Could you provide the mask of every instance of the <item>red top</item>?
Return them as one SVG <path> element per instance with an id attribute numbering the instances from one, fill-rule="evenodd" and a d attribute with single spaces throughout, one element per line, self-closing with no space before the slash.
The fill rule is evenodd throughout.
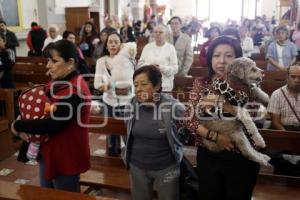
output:
<path id="1" fill-rule="evenodd" d="M 26 40 L 27 45 L 30 50 L 33 50 L 32 39 L 30 32 L 29 30 L 29 34 L 28 32 Z M 40 26 L 33 26 L 31 30 L 43 29 L 40 27 Z M 47 37 L 47 32 L 46 35 L 45 37 Z"/>
<path id="2" fill-rule="evenodd" d="M 90 168 L 90 152 L 88 136 L 88 128 L 80 125 L 79 121 L 84 125 L 88 124 L 89 122 L 91 94 L 87 85 L 82 76 L 78 75 L 72 78 L 70 82 L 74 87 L 67 88 L 56 93 L 55 98 L 51 98 L 52 102 L 58 102 L 59 100 L 57 98 L 71 94 L 77 94 L 83 98 L 83 103 L 89 104 L 82 106 L 77 114 L 68 124 L 63 130 L 57 133 L 49 135 L 50 138 L 48 142 L 42 145 L 41 146 L 41 154 L 44 160 L 45 164 L 45 171 L 44 178 L 47 180 L 52 179 L 58 176 L 63 175 L 76 175 L 82 173 L 86 171 Z M 51 85 L 51 81 L 48 85 L 48 87 Z"/>
<path id="3" fill-rule="evenodd" d="M 209 39 L 209 40 L 204 43 L 203 44 L 200 50 L 200 54 L 199 56 L 200 62 L 200 66 L 205 67 L 207 67 L 206 58 L 207 50 L 209 46 L 212 41 L 212 40 Z"/>
<path id="4" fill-rule="evenodd" d="M 193 117 L 189 120 L 184 120 L 183 122 L 186 127 L 191 130 L 192 133 L 194 133 L 195 139 L 195 145 L 197 146 L 201 146 L 203 145 L 202 138 L 200 135 L 196 134 L 196 131 L 199 125 L 201 125 L 200 121 L 199 120 L 195 114 L 197 106 L 198 103 L 203 96 L 204 89 L 209 87 L 209 81 L 206 77 L 205 79 L 201 78 L 198 78 L 194 81 L 192 90 L 190 92 L 189 99 L 189 103 L 186 110 L 185 115 L 187 117 L 193 115 Z"/>

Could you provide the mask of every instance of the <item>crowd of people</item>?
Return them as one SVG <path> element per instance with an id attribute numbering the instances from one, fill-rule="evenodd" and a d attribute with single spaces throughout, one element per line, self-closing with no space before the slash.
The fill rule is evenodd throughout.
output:
<path id="1" fill-rule="evenodd" d="M 88 129 L 78 123 L 77 117 L 81 117 L 81 122 L 87 123 L 90 109 L 91 94 L 87 83 L 80 74 L 91 74 L 83 58 L 92 56 L 96 61 L 93 90 L 98 91 L 107 110 L 106 115 L 110 117 L 125 117 L 127 132 L 123 157 L 130 174 L 132 200 L 153 200 L 153 186 L 157 189 L 158 200 L 173 200 L 180 199 L 179 186 L 180 164 L 183 154 L 183 145 L 178 139 L 178 126 L 183 126 L 189 129 L 189 133 L 194 137 L 197 148 L 197 170 L 199 186 L 199 193 L 204 200 L 225 199 L 251 199 L 260 167 L 258 163 L 245 157 L 229 135 L 209 128 L 202 124 L 200 119 L 213 120 L 210 102 L 218 102 L 222 106 L 214 111 L 216 119 L 223 117 L 233 117 L 237 115 L 235 108 L 239 103 L 219 99 L 212 91 L 216 89 L 216 81 L 226 81 L 228 66 L 240 57 L 248 57 L 259 48 L 264 54 L 268 63 L 267 70 L 281 70 L 287 72 L 287 84 L 273 92 L 267 107 L 274 129 L 300 131 L 300 67 L 296 64 L 299 50 L 299 25 L 292 35 L 286 26 L 275 27 L 273 23 L 266 24 L 261 17 L 252 21 L 245 19 L 240 26 L 232 23 L 222 27 L 215 23 L 206 31 L 207 41 L 201 46 L 199 58 L 201 66 L 208 68 L 208 76 L 204 78 L 195 78 L 187 107 L 168 94 L 173 90 L 175 76 L 187 77 L 194 58 L 191 36 L 183 32 L 183 20 L 175 15 L 168 21 L 169 28 L 161 22 L 157 21 L 154 15 L 142 31 L 140 22 L 135 22 L 133 28 L 127 18 L 119 32 L 112 25 L 111 19 L 106 20 L 106 26 L 99 34 L 91 20 L 87 22 L 81 28 L 77 47 L 75 33 L 67 30 L 60 37 L 58 27 L 54 25 L 49 26 L 48 33 L 33 21 L 27 40 L 29 51 L 28 57 L 46 55 L 49 59 L 47 66 L 52 80 L 46 86 L 47 96 L 54 102 L 59 103 L 56 109 L 49 118 L 32 120 L 18 119 L 12 123 L 11 130 L 27 143 L 30 139 L 30 135 L 40 134 L 48 134 L 50 140 L 41 145 L 39 160 L 41 186 L 79 192 L 79 175 L 90 168 L 90 153 L 88 143 Z M 5 22 L 0 21 L 0 71 L 1 87 L 14 87 L 12 80 L 4 81 L 11 76 L 10 72 L 15 59 L 15 51 L 18 41 L 12 32 L 5 28 Z M 119 136 L 108 136 L 109 153 L 112 156 L 118 156 L 121 152 Z M 142 36 L 149 36 L 149 43 L 143 48 L 139 60 L 135 61 L 136 49 L 136 39 Z M 58 89 L 54 95 L 50 91 L 56 83 L 62 81 L 68 82 L 72 86 L 70 98 L 58 98 L 70 94 L 70 87 Z M 222 150 L 217 152 L 210 150 L 203 139 L 214 143 Z M 236 93 L 237 102 L 247 99 L 241 91 Z M 247 137 L 251 146 L 258 151 L 260 150 L 251 139 Z M 55 117 L 64 118 L 57 121 Z M 72 107 L 63 106 L 67 103 Z M 290 41 L 291 36 L 294 41 Z"/>

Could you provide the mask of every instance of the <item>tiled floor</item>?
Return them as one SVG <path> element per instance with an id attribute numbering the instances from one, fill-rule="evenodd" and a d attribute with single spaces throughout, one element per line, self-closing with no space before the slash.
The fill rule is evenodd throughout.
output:
<path id="1" fill-rule="evenodd" d="M 39 176 L 38 167 L 37 163 L 31 163 L 33 162 L 27 164 L 23 163 L 17 161 L 16 154 L 0 162 L 0 172 L 8 172 L 12 170 L 8 175 L 4 176 L 5 175 L 0 175 L 0 180 L 7 181 L 11 182 L 24 183 L 32 185 L 39 185 Z M 106 139 L 105 135 L 91 134 L 89 135 L 90 139 L 91 155 L 93 156 L 97 156 L 105 154 L 105 149 Z M 129 192 L 115 190 L 107 189 L 102 189 L 98 190 L 92 190 L 90 194 L 93 195 L 97 195 L 116 198 L 123 200 L 130 200 L 130 196 Z M 82 192 L 86 191 L 89 188 L 85 187 L 81 187 Z"/>
<path id="2" fill-rule="evenodd" d="M 0 180 L 8 181 L 13 182 L 24 183 L 34 185 L 39 185 L 38 172 L 38 165 L 33 163 L 29 164 L 20 163 L 16 161 L 16 155 L 14 155 L 0 162 Z M 253 200 L 270 200 L 268 199 L 277 200 L 286 200 L 284 199 L 293 200 L 300 199 L 300 188 L 286 187 L 278 185 L 272 184 L 257 184 L 254 191 Z M 89 135 L 90 139 L 91 155 L 94 156 L 101 156 L 105 154 L 106 139 L 105 135 L 91 134 Z M 123 200 L 129 200 L 130 196 L 129 192 L 119 190 L 105 189 L 98 190 L 91 190 L 90 194 L 116 198 Z M 195 155 L 196 153 L 194 148 L 185 148 L 185 153 L 190 161 L 195 164 Z M 10 170 L 2 170 L 5 169 L 12 169 L 12 172 L 6 176 L 1 175 L 1 172 L 7 172 Z M 86 191 L 88 188 L 86 187 L 82 187 L 82 192 Z"/>

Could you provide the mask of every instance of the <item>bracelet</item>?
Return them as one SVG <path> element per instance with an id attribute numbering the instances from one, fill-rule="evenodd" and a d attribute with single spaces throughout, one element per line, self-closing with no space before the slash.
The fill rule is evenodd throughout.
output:
<path id="1" fill-rule="evenodd" d="M 219 133 L 215 131 L 209 130 L 208 131 L 206 137 L 206 139 L 216 143 L 218 138 Z"/>
<path id="2" fill-rule="evenodd" d="M 208 140 L 210 140 L 210 138 L 211 130 L 209 129 L 207 133 L 205 138 Z"/>

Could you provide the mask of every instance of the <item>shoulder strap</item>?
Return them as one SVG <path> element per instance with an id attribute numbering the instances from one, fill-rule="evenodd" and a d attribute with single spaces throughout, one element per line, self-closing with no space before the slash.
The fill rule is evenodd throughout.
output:
<path id="1" fill-rule="evenodd" d="M 296 112 L 293 108 L 285 93 L 281 87 L 281 91 L 285 98 L 288 104 L 293 112 L 299 123 L 300 123 L 300 119 Z"/>
<path id="2" fill-rule="evenodd" d="M 105 59 L 105 67 L 109 75 L 111 76 L 111 69 L 110 71 L 109 67 L 106 57 Z"/>

